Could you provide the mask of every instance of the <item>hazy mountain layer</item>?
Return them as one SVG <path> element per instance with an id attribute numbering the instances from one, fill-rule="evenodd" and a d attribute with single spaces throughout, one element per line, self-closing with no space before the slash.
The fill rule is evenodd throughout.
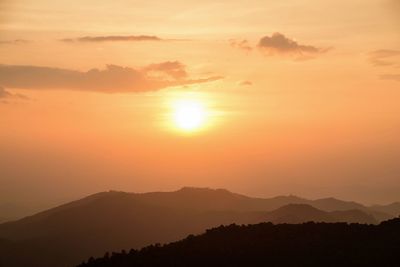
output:
<path id="1" fill-rule="evenodd" d="M 43 267 L 71 266 L 90 256 L 101 256 L 106 251 L 117 251 L 130 248 L 139 248 L 154 243 L 165 243 L 181 239 L 190 234 L 198 234 L 209 228 L 224 224 L 245 224 L 269 221 L 276 223 L 300 223 L 309 221 L 322 222 L 353 222 L 373 224 L 377 222 L 366 207 L 356 203 L 330 199 L 312 201 L 292 196 L 284 196 L 268 199 L 252 198 L 222 190 L 186 188 L 173 192 L 160 192 L 140 194 L 119 192 L 103 192 L 37 214 L 14 222 L 0 224 L 0 260 L 4 266 Z M 315 206 L 327 208 L 325 210 L 319 209 Z"/>

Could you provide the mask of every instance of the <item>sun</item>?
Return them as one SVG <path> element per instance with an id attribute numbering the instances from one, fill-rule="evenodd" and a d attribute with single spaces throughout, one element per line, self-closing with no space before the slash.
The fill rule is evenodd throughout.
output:
<path id="1" fill-rule="evenodd" d="M 175 127 L 183 131 L 188 132 L 192 132 L 200 129 L 204 125 L 206 120 L 207 114 L 206 110 L 203 104 L 199 100 L 191 99 L 181 99 L 173 102 L 173 120 Z"/>

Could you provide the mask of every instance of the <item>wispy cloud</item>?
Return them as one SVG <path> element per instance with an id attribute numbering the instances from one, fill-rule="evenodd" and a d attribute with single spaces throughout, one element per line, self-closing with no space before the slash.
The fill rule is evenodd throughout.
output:
<path id="1" fill-rule="evenodd" d="M 239 40 L 235 39 L 230 39 L 232 40 L 229 40 L 230 45 L 234 48 L 236 48 L 244 50 L 248 52 L 252 51 L 253 49 L 248 40 L 244 39 Z"/>
<path id="2" fill-rule="evenodd" d="M 2 87 L 0 87 L 0 103 L 9 103 L 4 99 L 20 99 L 27 100 L 30 98 L 22 94 L 16 93 L 12 93 L 6 90 Z"/>
<path id="3" fill-rule="evenodd" d="M 240 81 L 239 84 L 241 86 L 249 86 L 253 85 L 252 81 L 246 80 L 242 81 Z"/>
<path id="4" fill-rule="evenodd" d="M 75 38 L 71 38 L 61 39 L 61 41 L 66 42 L 133 42 L 154 41 L 164 41 L 160 37 L 147 35 L 136 35 L 120 36 L 117 35 L 113 36 L 88 36 Z"/>
<path id="5" fill-rule="evenodd" d="M 369 61 L 372 65 L 377 66 L 389 66 L 400 67 L 400 50 L 399 50 L 380 49 L 382 50 L 376 50 L 369 53 Z"/>
<path id="6" fill-rule="evenodd" d="M 382 49 L 378 50 L 376 50 L 369 53 L 368 56 L 368 60 L 373 66 L 382 68 L 383 69 L 387 71 L 395 71 L 397 72 L 400 67 L 400 50 Z M 378 76 L 381 78 L 379 79 L 386 80 L 400 81 L 400 74 L 382 74 Z"/>
<path id="7" fill-rule="evenodd" d="M 380 78 L 385 80 L 389 80 L 398 81 L 400 82 L 400 74 L 382 74 L 384 75 L 380 75 Z"/>
<path id="8" fill-rule="evenodd" d="M 31 42 L 31 41 L 23 39 L 17 39 L 13 40 L 0 40 L 0 45 L 13 44 L 26 44 Z"/>
<path id="9" fill-rule="evenodd" d="M 12 96 L 10 95 L 12 94 L 7 91 L 2 87 L 0 87 L 0 98 L 6 98 Z"/>
<path id="10" fill-rule="evenodd" d="M 17 88 L 41 90 L 46 89 L 65 89 L 70 90 L 93 91 L 107 93 L 130 92 L 142 92 L 159 90 L 173 86 L 180 86 L 208 82 L 221 79 L 222 77 L 216 76 L 194 79 L 187 78 L 187 74 L 184 65 L 178 62 L 162 62 L 164 63 L 154 64 L 137 69 L 112 65 L 107 65 L 105 69 L 91 69 L 87 71 L 81 71 L 49 67 L 35 66 L 7 65 L 0 65 L 0 84 L 7 88 Z M 155 76 L 154 72 L 158 73 Z"/>

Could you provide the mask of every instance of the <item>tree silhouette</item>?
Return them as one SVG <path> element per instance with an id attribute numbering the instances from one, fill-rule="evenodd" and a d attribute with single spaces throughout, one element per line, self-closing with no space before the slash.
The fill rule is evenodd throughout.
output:
<path id="1" fill-rule="evenodd" d="M 196 236 L 191 235 L 180 241 L 161 246 L 159 244 L 148 246 L 140 250 L 130 250 L 130 252 L 113 253 L 111 258 L 105 257 L 83 263 L 77 267 L 108 267 L 163 266 L 313 266 L 399 266 L 398 254 L 400 250 L 400 217 L 374 225 L 338 223 L 316 223 L 312 222 L 301 224 L 280 224 L 264 223 L 252 225 L 231 225 L 218 227 L 207 230 L 204 234 Z"/>

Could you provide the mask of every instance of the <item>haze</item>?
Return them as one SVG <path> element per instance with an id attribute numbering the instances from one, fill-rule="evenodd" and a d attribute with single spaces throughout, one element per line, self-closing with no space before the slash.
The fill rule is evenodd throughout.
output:
<path id="1" fill-rule="evenodd" d="M 371 204 L 398 201 L 400 189 L 400 30 L 400 6 L 396 0 L 283 1 L 237 0 L 204 1 L 182 0 L 160 1 L 97 1 L 3 0 L 0 4 L 0 203 L 13 203 L 36 211 L 90 194 L 111 189 L 131 192 L 168 191 L 187 186 L 221 188 L 253 196 L 297 195 L 313 199 L 329 196 Z"/>

